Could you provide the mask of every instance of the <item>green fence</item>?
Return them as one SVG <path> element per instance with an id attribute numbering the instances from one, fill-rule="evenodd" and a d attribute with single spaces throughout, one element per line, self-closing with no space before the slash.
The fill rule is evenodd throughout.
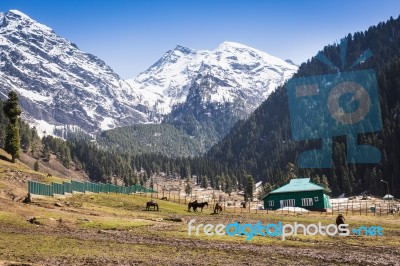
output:
<path id="1" fill-rule="evenodd" d="M 29 194 L 49 196 L 56 194 L 61 194 L 77 192 L 109 193 L 130 194 L 139 192 L 146 193 L 156 193 L 156 191 L 139 185 L 125 186 L 121 186 L 110 184 L 83 182 L 73 181 L 69 182 L 57 183 L 46 184 L 33 181 L 28 181 L 28 190 Z"/>

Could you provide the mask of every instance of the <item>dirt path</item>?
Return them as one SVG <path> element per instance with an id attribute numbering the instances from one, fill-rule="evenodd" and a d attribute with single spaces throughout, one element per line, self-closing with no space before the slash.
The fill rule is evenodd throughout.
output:
<path id="1" fill-rule="evenodd" d="M 224 265 L 305 265 L 400 265 L 400 248 L 394 249 L 389 249 L 385 247 L 372 247 L 341 245 L 319 245 L 312 248 L 254 244 L 250 242 L 242 242 L 236 243 L 232 242 L 210 241 L 172 237 L 166 237 L 142 234 L 134 231 L 105 231 L 76 229 L 39 227 L 35 230 L 6 228 L 2 227 L 0 233 L 16 234 L 24 234 L 28 238 L 30 234 L 56 236 L 62 238 L 72 238 L 92 242 L 94 246 L 98 243 L 111 243 L 131 255 L 121 258 L 112 256 L 112 250 L 107 256 L 101 257 L 88 256 L 83 258 L 72 257 L 34 258 L 29 262 L 48 265 L 116 265 Z M 129 248 L 130 246 L 149 252 L 147 260 L 137 259 Z M 160 249 L 170 251 L 163 255 L 158 252 L 155 254 L 150 251 Z M 160 226 L 168 230 L 169 223 L 162 223 L 157 225 L 160 230 Z"/>

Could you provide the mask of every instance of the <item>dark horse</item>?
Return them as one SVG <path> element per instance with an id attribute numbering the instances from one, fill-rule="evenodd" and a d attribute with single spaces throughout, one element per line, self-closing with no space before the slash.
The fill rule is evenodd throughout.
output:
<path id="1" fill-rule="evenodd" d="M 193 202 L 189 202 L 188 207 L 188 211 L 190 211 L 190 208 L 193 208 L 193 211 L 197 212 L 197 208 L 201 208 L 201 213 L 205 205 L 206 206 L 208 207 L 208 202 L 206 202 L 198 203 L 197 200 Z"/>
<path id="2" fill-rule="evenodd" d="M 223 211 L 222 205 L 218 203 L 217 202 L 214 209 L 214 213 L 217 214 Z"/>
<path id="3" fill-rule="evenodd" d="M 336 219 L 336 223 L 338 227 L 340 224 L 344 224 L 345 223 L 345 219 L 343 215 L 341 214 L 339 214 Z"/>
<path id="4" fill-rule="evenodd" d="M 188 210 L 190 213 L 190 209 L 193 208 L 194 211 L 196 211 L 198 202 L 197 201 L 196 199 L 195 201 L 191 202 L 188 203 Z"/>
<path id="5" fill-rule="evenodd" d="M 151 205 L 153 208 L 153 210 L 157 210 L 158 212 L 159 208 L 157 203 L 153 201 L 150 201 L 146 203 L 146 210 L 150 210 Z"/>
<path id="6" fill-rule="evenodd" d="M 345 224 L 345 219 L 343 215 L 341 214 L 339 214 L 336 219 L 336 225 L 339 227 L 339 225 L 344 224 Z M 341 232 L 344 231 L 339 229 L 339 232 Z"/>

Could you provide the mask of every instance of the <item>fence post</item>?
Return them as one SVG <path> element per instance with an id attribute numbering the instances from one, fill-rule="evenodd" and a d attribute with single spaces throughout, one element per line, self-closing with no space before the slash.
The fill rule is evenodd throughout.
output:
<path id="1" fill-rule="evenodd" d="M 351 209 L 351 214 L 354 215 L 354 203 L 352 200 Z"/>
<path id="2" fill-rule="evenodd" d="M 257 201 L 256 210 L 256 215 L 258 212 L 258 199 Z"/>
<path id="3" fill-rule="evenodd" d="M 249 201 L 249 214 L 251 211 L 251 201 Z"/>
<path id="4" fill-rule="evenodd" d="M 361 205 L 361 201 L 360 203 L 360 216 L 361 214 L 362 206 Z"/>

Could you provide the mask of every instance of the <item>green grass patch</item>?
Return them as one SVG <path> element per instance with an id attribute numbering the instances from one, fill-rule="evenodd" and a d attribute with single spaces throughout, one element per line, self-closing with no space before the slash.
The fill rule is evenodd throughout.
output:
<path id="1" fill-rule="evenodd" d="M 22 218 L 13 213 L 2 211 L 0 211 L 0 224 L 3 226 L 19 228 L 31 228 L 34 226 L 32 225 Z"/>

